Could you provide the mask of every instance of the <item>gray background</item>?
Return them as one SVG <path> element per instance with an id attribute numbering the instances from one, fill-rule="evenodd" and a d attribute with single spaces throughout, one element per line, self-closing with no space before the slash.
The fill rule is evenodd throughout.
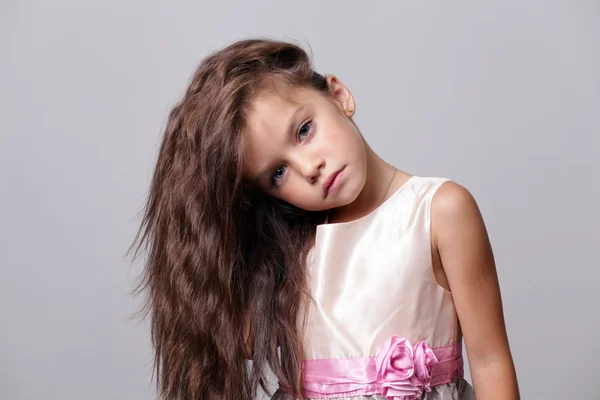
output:
<path id="1" fill-rule="evenodd" d="M 168 109 L 180 95 L 197 63 L 210 51 L 247 36 L 262 35 L 311 43 L 318 71 L 337 74 L 353 91 L 357 100 L 356 121 L 373 147 L 387 160 L 410 173 L 451 177 L 471 190 L 481 206 L 495 251 L 504 299 L 507 325 L 524 399 L 598 399 L 599 342 L 598 239 L 600 68 L 600 5 L 598 1 L 378 2 L 290 2 L 276 1 L 222 2 L 92 1 L 3 1 L 0 6 L 0 190 L 0 399 L 151 399 L 154 395 L 150 380 L 151 354 L 146 325 L 129 321 L 140 300 L 126 295 L 141 267 L 122 258 L 135 233 Z"/>

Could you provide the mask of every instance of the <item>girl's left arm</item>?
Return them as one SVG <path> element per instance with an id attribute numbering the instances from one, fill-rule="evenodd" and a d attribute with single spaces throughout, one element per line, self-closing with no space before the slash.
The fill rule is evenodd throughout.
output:
<path id="1" fill-rule="evenodd" d="M 484 222 L 477 204 L 468 190 L 453 182 L 447 182 L 440 187 L 433 198 L 431 208 L 432 237 L 434 246 L 439 253 L 442 266 L 452 293 L 464 337 L 475 392 L 477 400 L 516 400 L 520 398 L 514 364 L 510 350 L 506 331 L 499 285 L 493 253 Z"/>

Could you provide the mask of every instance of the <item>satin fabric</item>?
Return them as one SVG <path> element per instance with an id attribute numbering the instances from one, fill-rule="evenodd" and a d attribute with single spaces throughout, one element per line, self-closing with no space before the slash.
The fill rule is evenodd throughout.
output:
<path id="1" fill-rule="evenodd" d="M 379 365 L 391 347 L 385 344 L 376 357 L 323 359 L 305 360 L 303 364 L 304 379 L 303 394 L 306 398 L 319 398 L 337 395 L 351 396 L 380 394 L 386 392 L 385 386 L 398 386 L 404 388 L 404 396 L 408 398 L 420 398 L 424 391 L 431 392 L 431 387 L 446 384 L 452 381 L 463 377 L 462 345 L 460 344 L 431 349 L 435 357 L 431 363 L 432 367 L 428 369 L 425 360 L 415 357 L 415 362 L 410 362 L 392 372 L 400 372 L 394 376 L 380 373 L 386 368 Z M 426 376 L 418 371 L 418 368 L 427 369 Z"/>
<path id="2" fill-rule="evenodd" d="M 350 222 L 318 225 L 315 244 L 309 253 L 307 262 L 311 300 L 308 305 L 303 323 L 305 361 L 313 360 L 375 357 L 382 345 L 393 336 L 400 336 L 413 343 L 426 342 L 432 349 L 458 345 L 462 339 L 452 295 L 437 283 L 432 269 L 430 208 L 433 195 L 448 179 L 413 176 L 376 209 L 368 215 Z"/>
<path id="3" fill-rule="evenodd" d="M 461 379 L 457 379 L 450 382 L 451 383 L 434 386 L 430 392 L 424 392 L 420 400 L 475 400 L 473 389 L 467 381 Z M 383 395 L 378 394 L 372 395 L 344 397 L 335 396 L 327 397 L 328 400 L 388 400 Z"/>

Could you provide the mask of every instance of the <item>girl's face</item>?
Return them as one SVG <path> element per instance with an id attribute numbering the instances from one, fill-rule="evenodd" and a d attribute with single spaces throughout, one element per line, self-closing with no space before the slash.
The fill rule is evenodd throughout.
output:
<path id="1" fill-rule="evenodd" d="M 366 149 L 362 137 L 351 120 L 355 106 L 351 93 L 336 77 L 328 76 L 330 97 L 309 88 L 298 88 L 283 96 L 276 90 L 264 91 L 254 99 L 249 115 L 248 128 L 244 138 L 245 173 L 248 179 L 268 194 L 302 209 L 310 211 L 320 211 L 348 205 L 356 199 L 365 185 L 366 175 Z"/>

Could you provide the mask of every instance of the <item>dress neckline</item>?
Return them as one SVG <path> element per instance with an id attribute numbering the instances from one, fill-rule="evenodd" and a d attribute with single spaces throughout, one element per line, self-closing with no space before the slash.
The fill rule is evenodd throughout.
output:
<path id="1" fill-rule="evenodd" d="M 340 226 L 348 226 L 356 224 L 373 217 L 384 208 L 409 185 L 413 180 L 417 178 L 417 175 L 412 175 L 394 192 L 385 200 L 373 210 L 367 214 L 359 218 L 349 221 L 333 223 L 325 223 L 317 225 L 317 230 L 322 229 L 333 229 Z"/>

